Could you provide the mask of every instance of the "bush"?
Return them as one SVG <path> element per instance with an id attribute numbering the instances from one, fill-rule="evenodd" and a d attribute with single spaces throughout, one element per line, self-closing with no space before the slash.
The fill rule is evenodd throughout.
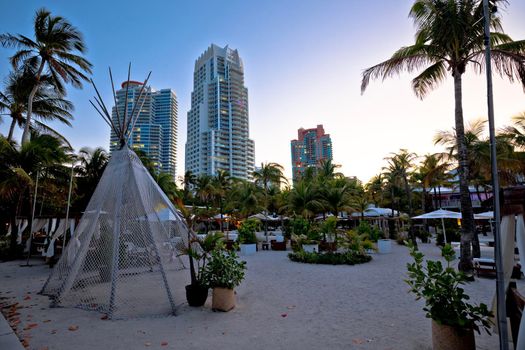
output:
<path id="1" fill-rule="evenodd" d="M 319 253 L 312 253 L 301 251 L 297 252 L 289 253 L 288 256 L 291 261 L 299 262 L 303 263 L 320 264 L 342 265 L 343 264 L 350 265 L 359 264 L 363 263 L 368 262 L 372 259 L 371 256 L 364 254 L 349 251 L 342 253 L 335 252 Z"/>
<path id="2" fill-rule="evenodd" d="M 233 289 L 241 283 L 245 276 L 246 262 L 237 260 L 237 256 L 234 251 L 216 250 L 212 251 L 210 259 L 204 269 L 202 275 L 202 284 L 209 288 L 214 288 L 218 287 L 223 288 Z"/>
<path id="3" fill-rule="evenodd" d="M 239 237 L 239 242 L 246 244 L 257 244 L 257 239 L 255 233 L 260 226 L 260 222 L 256 219 L 247 219 L 242 222 L 238 229 Z"/>
<path id="4" fill-rule="evenodd" d="M 425 305 L 423 309 L 426 313 L 426 317 L 430 318 L 438 323 L 454 327 L 463 330 L 473 329 L 480 333 L 481 327 L 489 333 L 491 322 L 492 313 L 485 304 L 474 305 L 468 302 L 470 298 L 460 286 L 467 282 L 467 277 L 461 272 L 454 269 L 451 265 L 455 259 L 453 249 L 448 243 L 442 250 L 442 255 L 446 262 L 445 266 L 439 261 L 426 260 L 424 265 L 424 255 L 416 250 L 413 244 L 409 242 L 410 254 L 415 262 L 407 264 L 408 278 L 406 282 L 410 287 L 410 291 L 416 295 L 416 299 L 425 299 Z"/>
<path id="5" fill-rule="evenodd" d="M 357 228 L 357 231 L 359 235 L 361 235 L 366 234 L 369 240 L 373 242 L 377 242 L 379 238 L 383 238 L 383 235 L 382 231 L 375 226 L 371 226 L 368 222 L 364 221 L 361 221 Z"/>

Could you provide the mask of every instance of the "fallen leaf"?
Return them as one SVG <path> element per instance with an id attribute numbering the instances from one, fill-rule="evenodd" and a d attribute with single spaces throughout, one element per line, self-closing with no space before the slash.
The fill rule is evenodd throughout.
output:
<path id="1" fill-rule="evenodd" d="M 36 323 L 31 323 L 30 325 L 29 323 L 27 327 L 31 329 L 34 328 L 38 327 L 38 324 Z"/>
<path id="2" fill-rule="evenodd" d="M 147 347 L 151 346 L 151 342 L 146 342 L 143 344 Z"/>
<path id="3" fill-rule="evenodd" d="M 57 330 L 53 330 L 49 333 L 54 334 L 58 333 L 57 332 Z"/>
<path id="4" fill-rule="evenodd" d="M 291 306 L 287 306 L 287 309 L 293 309 L 297 306 L 293 305 L 289 305 Z"/>
<path id="5" fill-rule="evenodd" d="M 288 316 L 286 315 L 288 314 L 284 313 L 280 315 L 282 316 L 280 317 L 284 317 L 283 318 Z"/>
<path id="6" fill-rule="evenodd" d="M 77 325 L 70 325 L 68 328 L 69 331 L 75 331 L 79 329 L 79 326 Z"/>
<path id="7" fill-rule="evenodd" d="M 363 339 L 357 338 L 352 340 L 353 344 L 362 344 L 366 341 Z"/>
<path id="8" fill-rule="evenodd" d="M 31 296 L 27 295 L 22 299 L 25 300 L 30 300 L 31 298 Z"/>
<path id="9" fill-rule="evenodd" d="M 168 342 L 164 341 L 163 342 L 162 341 L 160 345 L 163 346 L 167 346 L 168 344 Z"/>
<path id="10" fill-rule="evenodd" d="M 52 321 L 48 319 L 49 320 L 44 320 L 43 323 L 47 323 Z"/>
<path id="11" fill-rule="evenodd" d="M 107 320 L 108 319 L 108 315 L 106 315 L 108 314 L 104 315 L 99 319 L 103 320 Z"/>

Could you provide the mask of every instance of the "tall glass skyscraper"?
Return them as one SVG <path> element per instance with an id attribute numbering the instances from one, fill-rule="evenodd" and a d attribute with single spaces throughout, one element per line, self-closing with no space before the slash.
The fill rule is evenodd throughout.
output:
<path id="1" fill-rule="evenodd" d="M 298 133 L 298 139 L 291 141 L 292 168 L 293 180 L 294 182 L 300 179 L 306 168 L 318 166 L 323 160 L 332 160 L 332 142 L 329 134 L 325 134 L 323 126 L 318 124 L 316 128 L 308 129 L 299 128 Z"/>
<path id="2" fill-rule="evenodd" d="M 138 117 L 130 136 L 129 143 L 130 147 L 143 151 L 152 162 L 157 171 L 171 174 L 174 180 L 176 175 L 177 126 L 177 99 L 175 93 L 170 89 L 154 90 L 149 86 L 145 87 L 142 99 L 138 101 L 139 94 L 143 84 L 140 82 L 130 81 L 128 89 L 128 107 L 127 111 L 129 119 L 135 104 L 138 104 L 137 109 L 144 102 L 139 112 Z M 112 118 L 114 123 L 118 123 L 116 109 L 117 107 L 121 119 L 125 112 L 125 102 L 127 82 L 123 82 L 121 88 L 116 93 L 117 101 L 117 105 L 112 108 Z M 114 150 L 118 144 L 118 138 L 112 130 L 110 142 L 110 151 Z"/>
<path id="3" fill-rule="evenodd" d="M 187 139 L 185 151 L 185 169 L 191 171 L 196 175 L 215 175 L 218 170 L 227 170 L 232 177 L 249 180 L 255 168 L 254 143 L 249 137 L 248 92 L 244 84 L 244 74 L 243 63 L 237 50 L 232 50 L 227 46 L 223 48 L 213 44 L 195 61 L 194 80 L 194 87 L 191 96 L 191 108 L 187 115 Z"/>

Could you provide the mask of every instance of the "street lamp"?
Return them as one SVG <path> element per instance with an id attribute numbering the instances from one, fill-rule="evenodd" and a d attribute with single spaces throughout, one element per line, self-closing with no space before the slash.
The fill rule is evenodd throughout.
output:
<path id="1" fill-rule="evenodd" d="M 489 10 L 488 0 L 483 0 L 484 27 L 485 39 L 485 52 L 486 68 L 488 117 L 491 161 L 491 171 L 493 196 L 495 231 L 494 233 L 495 239 L 496 281 L 497 309 L 497 318 L 499 334 L 500 350 L 508 350 L 508 337 L 505 298 L 505 285 L 502 258 L 501 240 L 500 215 L 499 180 L 498 180 L 496 144 L 494 120 L 494 113 L 492 83 L 491 58 L 490 33 L 490 18 L 492 12 L 496 12 L 497 8 L 493 7 Z"/>

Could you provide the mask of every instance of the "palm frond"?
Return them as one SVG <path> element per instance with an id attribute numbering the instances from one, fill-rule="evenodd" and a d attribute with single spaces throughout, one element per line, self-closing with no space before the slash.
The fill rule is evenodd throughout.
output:
<path id="1" fill-rule="evenodd" d="M 441 82 L 445 80 L 446 76 L 446 69 L 445 62 L 441 60 L 432 65 L 426 69 L 416 77 L 412 81 L 412 87 L 415 93 L 418 98 L 423 99 L 427 94 L 429 92 L 438 86 Z"/>

